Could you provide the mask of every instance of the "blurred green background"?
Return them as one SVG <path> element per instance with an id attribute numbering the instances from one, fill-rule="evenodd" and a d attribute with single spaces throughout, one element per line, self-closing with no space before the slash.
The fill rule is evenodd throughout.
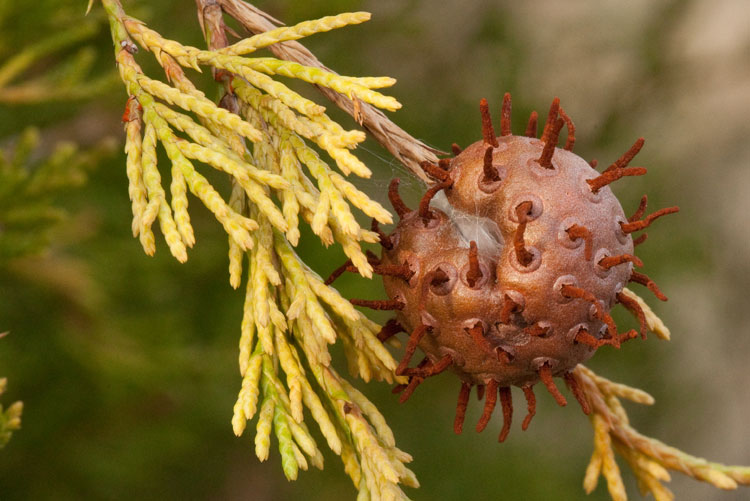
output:
<path id="1" fill-rule="evenodd" d="M 692 453 L 722 462 L 750 464 L 750 370 L 750 306 L 747 293 L 750 283 L 750 124 L 750 5 L 743 0 L 536 1 L 330 1 L 276 0 L 256 4 L 288 23 L 350 10 L 371 10 L 374 19 L 366 24 L 312 37 L 304 43 L 327 65 L 346 75 L 391 75 L 399 80 L 392 92 L 405 106 L 392 119 L 426 143 L 447 150 L 454 141 L 464 146 L 480 138 L 477 102 L 485 96 L 498 111 L 504 91 L 513 93 L 515 131 L 520 132 L 531 109 L 544 111 L 556 95 L 577 125 L 577 154 L 610 163 L 642 135 L 647 144 L 634 164 L 649 167 L 648 176 L 618 182 L 615 190 L 629 214 L 645 192 L 653 209 L 678 204 L 682 212 L 657 223 L 639 252 L 647 272 L 671 298 L 663 305 L 635 285 L 671 328 L 673 342 L 633 341 L 617 351 L 604 347 L 589 364 L 600 375 L 645 389 L 657 398 L 654 408 L 627 407 L 636 429 Z M 57 198 L 56 204 L 69 212 L 44 254 L 0 262 L 0 331 L 11 331 L 0 343 L 0 375 L 10 378 L 3 404 L 24 400 L 23 427 L 0 454 L 0 499 L 186 499 L 311 500 L 354 499 L 355 492 L 335 455 L 327 453 L 325 471 L 305 471 L 294 484 L 284 480 L 275 450 L 265 465 L 255 459 L 251 433 L 237 439 L 229 423 L 240 382 L 236 360 L 243 295 L 228 286 L 225 233 L 197 202 L 191 208 L 198 241 L 186 265 L 178 265 L 160 240 L 155 258 L 148 258 L 130 235 L 130 214 L 123 154 L 118 150 L 90 174 L 88 183 Z M 508 442 L 498 446 L 495 436 L 501 425 L 497 416 L 484 434 L 453 435 L 451 426 L 459 383 L 446 374 L 423 385 L 406 405 L 399 405 L 386 385 L 357 383 L 385 414 L 401 448 L 414 455 L 413 467 L 423 487 L 407 492 L 414 500 L 539 500 L 584 498 L 581 483 L 592 445 L 590 424 L 574 403 L 561 410 L 541 391 L 538 414 L 528 432 L 520 432 L 521 404 Z M 91 146 L 106 136 L 124 139 L 119 118 L 126 95 L 117 83 L 91 98 L 17 106 L 0 104 L 0 145 L 9 145 L 28 124 L 42 128 L 44 152 L 60 139 Z M 43 0 L 23 11 L 6 0 L 0 59 L 83 15 L 84 0 Z M 168 37 L 200 45 L 200 34 L 191 0 L 163 0 L 159 2 L 124 2 L 125 8 Z M 376 175 L 358 185 L 383 202 L 388 179 L 408 174 L 371 140 L 358 152 Z M 671 485 L 679 500 L 748 500 L 750 490 L 724 493 L 676 474 Z M 323 276 L 345 259 L 338 248 L 324 250 L 306 233 L 299 252 Z M 114 71 L 109 33 L 103 28 L 90 44 L 96 48 L 95 75 Z M 382 298 L 380 285 L 347 275 L 337 285 L 346 296 Z M 405 193 L 413 205 L 422 188 L 410 180 Z M 609 500 L 603 482 L 588 499 Z M 633 480 L 622 464 L 630 495 L 638 497 Z M 482 409 L 474 401 L 467 422 L 477 419 Z M 632 325 L 629 315 L 616 311 L 618 323 Z"/>

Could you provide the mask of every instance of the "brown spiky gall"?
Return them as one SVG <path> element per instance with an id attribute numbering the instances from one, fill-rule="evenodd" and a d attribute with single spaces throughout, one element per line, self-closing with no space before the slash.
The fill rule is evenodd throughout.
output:
<path id="1" fill-rule="evenodd" d="M 424 380 L 448 370 L 461 380 L 454 430 L 461 433 L 472 386 L 477 386 L 477 394 L 485 399 L 484 410 L 476 429 L 481 432 L 488 424 L 499 398 L 504 419 L 499 441 L 505 441 L 511 426 L 513 385 L 522 389 L 529 410 L 521 426 L 525 431 L 536 411 L 535 384 L 540 383 L 560 406 L 568 403 L 554 379 L 561 377 L 587 414 L 591 407 L 570 372 L 605 345 L 619 348 L 622 342 L 647 332 L 641 307 L 621 291 L 630 281 L 645 286 L 661 299 L 667 299 L 649 277 L 633 269 L 644 265 L 634 252 L 633 234 L 650 226 L 658 217 L 677 212 L 676 207 L 662 209 L 644 217 L 647 199 L 645 195 L 634 215 L 628 218 L 610 186 L 625 177 L 645 175 L 646 168 L 628 166 L 644 144 L 642 137 L 602 172 L 572 152 L 576 137 L 574 124 L 555 97 L 548 112 L 541 137 L 537 138 L 537 113 L 533 111 L 522 136 L 511 133 L 511 94 L 505 94 L 500 112 L 500 136 L 496 135 L 487 99 L 480 102 L 481 140 L 463 149 L 453 144 L 454 158 L 422 166 L 426 174 L 436 181 L 413 210 L 405 204 L 398 193 L 398 179 L 391 183 L 388 196 L 400 220 L 389 235 L 373 224 L 383 251 L 372 270 L 382 276 L 388 299 L 379 301 L 351 300 L 356 305 L 395 311 L 396 318 L 385 326 L 379 337 L 383 341 L 403 330 L 409 337 L 397 374 L 409 377 L 409 384 L 397 388 L 404 402 Z M 634 315 L 639 328 L 620 333 L 609 311 L 618 303 Z M 356 271 L 350 262 L 333 272 L 330 282 L 345 271 Z M 412 369 L 418 348 L 426 357 Z M 564 147 L 556 145 L 562 135 Z"/>

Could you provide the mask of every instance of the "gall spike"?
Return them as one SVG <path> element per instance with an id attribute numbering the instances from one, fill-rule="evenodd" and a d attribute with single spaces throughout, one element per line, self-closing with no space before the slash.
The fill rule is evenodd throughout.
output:
<path id="1" fill-rule="evenodd" d="M 522 424 L 522 429 L 523 431 L 527 430 L 530 423 L 536 413 L 536 398 L 533 389 L 533 385 L 524 385 L 522 389 L 527 402 L 527 415 L 524 420 Z"/>
<path id="2" fill-rule="evenodd" d="M 480 108 L 482 131 L 483 139 L 484 143 L 493 147 L 498 147 L 498 141 L 495 135 L 494 129 L 491 118 L 489 109 L 489 105 L 486 99 L 483 98 L 480 102 Z"/>
<path id="3" fill-rule="evenodd" d="M 394 178 L 390 183 L 388 193 L 389 200 L 394 209 L 400 218 L 404 217 L 411 211 L 404 203 L 400 196 L 398 189 L 400 182 L 400 178 Z"/>
<path id="4" fill-rule="evenodd" d="M 560 115 L 563 119 L 567 128 L 567 137 L 564 149 L 568 151 L 572 151 L 575 143 L 575 126 L 572 120 L 564 111 L 562 107 L 559 110 Z"/>
<path id="5" fill-rule="evenodd" d="M 481 432 L 485 429 L 490 419 L 496 405 L 498 393 L 498 383 L 494 380 L 489 380 L 486 386 L 486 393 L 484 409 L 479 421 L 476 426 L 476 431 Z"/>
<path id="6" fill-rule="evenodd" d="M 512 134 L 511 127 L 511 110 L 512 106 L 511 95 L 507 91 L 504 95 L 501 113 L 501 136 L 508 136 Z"/>
<path id="7" fill-rule="evenodd" d="M 395 318 L 393 318 L 388 320 L 384 326 L 382 327 L 377 336 L 380 341 L 383 342 L 389 339 L 400 332 L 404 332 L 404 328 L 398 322 Z"/>
<path id="8" fill-rule="evenodd" d="M 386 233 L 380 229 L 379 224 L 377 220 L 373 218 L 371 225 L 371 231 L 375 232 L 378 236 L 380 245 L 389 250 L 393 249 L 393 245 L 390 239 Z"/>
<path id="9" fill-rule="evenodd" d="M 536 138 L 537 136 L 537 128 L 538 114 L 536 111 L 532 111 L 529 118 L 525 132 L 525 137 Z"/>
<path id="10" fill-rule="evenodd" d="M 499 392 L 503 416 L 503 426 L 498 439 L 499 442 L 504 442 L 509 434 L 512 418 L 513 410 L 511 389 L 508 387 L 500 387 Z"/>
<path id="11" fill-rule="evenodd" d="M 471 386 L 469 383 L 463 382 L 460 390 L 456 408 L 456 414 L 454 422 L 454 431 L 457 435 L 462 433 L 463 426 L 468 405 L 468 401 L 470 396 Z"/>

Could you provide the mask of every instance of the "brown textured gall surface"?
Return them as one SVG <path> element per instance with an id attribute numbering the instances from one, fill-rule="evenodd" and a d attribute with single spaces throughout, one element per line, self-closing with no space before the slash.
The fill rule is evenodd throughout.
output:
<path id="1" fill-rule="evenodd" d="M 600 176 L 586 161 L 569 151 L 556 148 L 549 169 L 538 164 L 544 144 L 540 139 L 508 135 L 499 137 L 491 152 L 492 164 L 498 175 L 488 178 L 483 162 L 489 144 L 482 141 L 472 144 L 451 161 L 449 172 L 453 185 L 444 192 L 453 211 L 489 218 L 498 226 L 499 247 L 485 246 L 479 249 L 480 278 L 472 283 L 466 278 L 469 267 L 469 243 L 446 213 L 431 207 L 432 219 L 423 219 L 415 210 L 403 216 L 391 237 L 393 249 L 383 251 L 383 264 L 408 264 L 414 274 L 408 282 L 399 277 L 383 277 L 388 296 L 406 303 L 396 318 L 409 333 L 423 323 L 431 328 L 418 344 L 433 363 L 448 354 L 454 359 L 451 369 L 469 384 L 484 384 L 493 379 L 501 386 L 522 386 L 539 381 L 539 368 L 546 363 L 557 377 L 589 358 L 596 349 L 573 341 L 580 328 L 599 339 L 609 335 L 593 304 L 586 299 L 564 297 L 561 286 L 571 285 L 593 294 L 607 313 L 631 276 L 633 264 L 625 263 L 606 269 L 598 264 L 605 257 L 634 253 L 632 238 L 621 230 L 620 223 L 628 222 L 620 204 L 607 185 L 594 193 L 586 181 Z M 529 264 L 520 263 L 514 242 L 519 228 L 518 205 L 531 202 L 521 242 L 531 257 Z M 591 259 L 586 259 L 584 238 L 571 239 L 566 230 L 576 225 L 587 228 L 591 235 Z M 480 323 L 485 342 L 478 342 L 468 330 Z"/>

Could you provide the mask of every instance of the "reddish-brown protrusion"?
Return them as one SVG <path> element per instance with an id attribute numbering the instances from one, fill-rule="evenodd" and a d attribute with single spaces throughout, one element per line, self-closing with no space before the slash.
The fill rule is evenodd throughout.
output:
<path id="1" fill-rule="evenodd" d="M 628 218 L 628 222 L 632 222 L 640 220 L 644 213 L 648 203 L 648 197 L 644 194 L 641 198 L 639 205 L 633 215 Z"/>
<path id="2" fill-rule="evenodd" d="M 590 261 L 592 258 L 592 253 L 593 241 L 591 232 L 584 226 L 579 225 L 575 224 L 566 230 L 570 239 L 575 240 L 581 237 L 584 241 L 585 246 L 584 249 L 584 256 L 587 261 Z"/>
<path id="3" fill-rule="evenodd" d="M 452 355 L 446 354 L 436 363 L 428 365 L 424 370 L 423 374 L 426 377 L 434 376 L 439 374 L 446 370 L 453 362 Z"/>
<path id="4" fill-rule="evenodd" d="M 642 148 L 645 142 L 643 138 L 641 137 L 619 158 L 604 171 L 605 173 L 612 170 L 626 167 L 638 153 Z"/>
<path id="5" fill-rule="evenodd" d="M 634 264 L 635 266 L 642 267 L 643 263 L 638 257 L 631 254 L 622 254 L 622 255 L 603 257 L 597 264 L 603 269 L 607 270 L 615 266 L 629 262 Z"/>
<path id="6" fill-rule="evenodd" d="M 389 236 L 384 232 L 380 229 L 379 224 L 377 220 L 373 218 L 371 225 L 371 231 L 372 231 L 378 234 L 380 245 L 387 250 L 391 250 L 393 248 L 393 244 Z"/>
<path id="7" fill-rule="evenodd" d="M 496 346 L 495 349 L 498 361 L 507 364 L 511 362 L 513 358 L 513 356 L 507 351 L 500 346 Z"/>
<path id="8" fill-rule="evenodd" d="M 483 97 L 480 101 L 480 110 L 482 126 L 482 134 L 484 143 L 497 148 L 499 144 L 495 135 L 487 100 Z"/>
<path id="9" fill-rule="evenodd" d="M 418 211 L 426 226 L 428 221 L 434 217 L 434 214 L 430 211 L 429 206 L 432 199 L 438 192 L 451 186 L 450 178 L 445 180 L 428 188 L 420 201 Z"/>
<path id="10" fill-rule="evenodd" d="M 451 148 L 452 152 L 454 156 L 458 156 L 463 150 L 462 149 L 457 143 L 452 143 Z"/>
<path id="11" fill-rule="evenodd" d="M 530 336 L 536 337 L 537 336 L 544 336 L 549 332 L 550 326 L 542 326 L 538 323 L 533 324 L 524 328 L 524 332 Z"/>
<path id="12" fill-rule="evenodd" d="M 382 343 L 397 334 L 404 331 L 403 326 L 394 318 L 387 320 L 385 325 L 381 329 L 377 335 L 377 337 Z"/>
<path id="13" fill-rule="evenodd" d="M 559 113 L 560 101 L 558 97 L 555 97 L 552 102 L 546 119 L 541 138 L 542 142 L 548 142 L 550 133 L 553 127 L 558 119 Z"/>
<path id="14" fill-rule="evenodd" d="M 473 327 L 469 328 L 465 328 L 466 332 L 470 335 L 476 344 L 491 353 L 493 351 L 493 347 L 489 341 L 484 335 L 484 330 L 481 322 L 477 322 Z"/>
<path id="15" fill-rule="evenodd" d="M 536 400 L 532 385 L 526 385 L 522 387 L 522 388 L 527 404 L 527 414 L 522 423 L 522 430 L 526 431 L 536 412 Z"/>
<path id="16" fill-rule="evenodd" d="M 401 404 L 405 403 L 414 393 L 418 386 L 424 381 L 424 377 L 415 376 L 410 378 L 409 379 L 409 384 L 405 385 L 399 385 L 399 387 L 403 386 L 403 390 L 399 390 L 400 393 L 401 391 L 401 395 L 397 401 Z M 429 363 L 429 361 L 426 356 L 419 364 L 417 367 L 423 367 Z"/>
<path id="17" fill-rule="evenodd" d="M 446 171 L 450 170 L 451 166 L 452 159 L 450 158 L 443 158 L 438 160 L 438 167 L 443 170 Z"/>
<path id="18" fill-rule="evenodd" d="M 657 285 L 645 274 L 639 272 L 633 271 L 629 281 L 637 283 L 646 286 L 656 297 L 662 301 L 667 301 L 668 299 L 661 291 Z"/>
<path id="19" fill-rule="evenodd" d="M 352 262 L 351 260 L 347 260 L 338 268 L 332 272 L 332 273 L 325 282 L 326 285 L 329 285 L 334 281 L 344 272 L 349 271 L 358 272 L 357 268 L 353 266 Z M 366 254 L 368 263 L 372 265 L 376 265 L 380 264 L 380 258 L 371 251 L 367 249 Z"/>
<path id="20" fill-rule="evenodd" d="M 568 284 L 564 284 L 561 289 L 561 293 L 564 297 L 582 299 L 594 305 L 597 318 L 602 321 L 607 325 L 609 335 L 611 339 L 616 340 L 618 339 L 616 326 L 611 316 L 605 311 L 600 303 L 593 294 L 581 288 Z M 617 345 L 619 348 L 619 343 Z"/>
<path id="21" fill-rule="evenodd" d="M 642 167 L 629 167 L 627 168 L 623 168 L 606 171 L 596 178 L 592 179 L 587 179 L 586 181 L 590 186 L 592 192 L 597 193 L 600 189 L 625 176 L 636 176 L 645 175 L 648 171 Z"/>
<path id="22" fill-rule="evenodd" d="M 616 296 L 617 300 L 636 317 L 639 323 L 639 332 L 642 339 L 646 339 L 647 331 L 647 325 L 644 312 L 643 310 L 637 301 L 620 292 Z"/>
<path id="23" fill-rule="evenodd" d="M 433 178 L 440 181 L 444 181 L 448 179 L 449 175 L 443 167 L 439 166 L 427 161 L 422 161 L 420 165 L 425 173 L 426 173 Z"/>
<path id="24" fill-rule="evenodd" d="M 381 264 L 381 259 L 375 253 L 368 249 L 365 252 L 367 259 L 368 263 L 372 265 L 377 265 Z"/>
<path id="25" fill-rule="evenodd" d="M 348 267 L 352 265 L 352 260 L 347 260 L 344 264 L 334 270 L 324 282 L 325 285 L 330 285 L 345 272 L 347 271 Z"/>
<path id="26" fill-rule="evenodd" d="M 510 92 L 504 94 L 501 112 L 501 136 L 508 136 L 512 134 L 511 127 L 511 109 L 512 105 Z"/>
<path id="27" fill-rule="evenodd" d="M 560 115 L 565 122 L 567 129 L 567 137 L 564 149 L 568 151 L 572 151 L 575 143 L 575 126 L 572 120 L 564 111 L 562 107 L 560 107 L 559 110 Z"/>
<path id="28" fill-rule="evenodd" d="M 377 264 L 373 266 L 373 273 L 384 276 L 392 276 L 401 278 L 408 282 L 414 274 L 414 271 L 410 269 L 407 264 L 387 264 L 383 265 Z M 346 271 L 355 273 L 359 270 L 353 265 L 348 265 Z"/>
<path id="29" fill-rule="evenodd" d="M 458 398 L 456 409 L 456 413 L 454 421 L 454 434 L 461 434 L 468 404 L 469 396 L 470 398 L 471 384 L 464 382 L 462 382 Z"/>
<path id="30" fill-rule="evenodd" d="M 466 279 L 470 287 L 474 287 L 477 281 L 482 278 L 482 274 L 478 258 L 478 249 L 475 241 L 472 240 L 470 243 L 469 252 L 469 269 L 466 275 Z"/>
<path id="31" fill-rule="evenodd" d="M 564 297 L 569 298 L 573 298 L 582 299 L 587 301 L 591 303 L 595 306 L 598 313 L 600 314 L 604 312 L 603 308 L 599 302 L 593 294 L 579 287 L 574 286 L 569 284 L 563 284 L 561 288 L 561 293 Z"/>
<path id="32" fill-rule="evenodd" d="M 624 333 L 619 334 L 619 343 L 622 343 L 635 338 L 638 337 L 638 333 L 639 332 L 634 329 L 632 329 Z"/>
<path id="33" fill-rule="evenodd" d="M 510 321 L 511 314 L 517 312 L 521 306 L 516 303 L 513 300 L 509 295 L 505 294 L 503 298 L 503 305 L 500 314 L 500 322 L 507 325 Z"/>
<path id="34" fill-rule="evenodd" d="M 496 405 L 498 393 L 498 382 L 492 379 L 487 382 L 486 389 L 487 387 L 484 409 L 479 421 L 476 426 L 476 431 L 481 432 L 485 429 L 490 419 Z"/>
<path id="35" fill-rule="evenodd" d="M 425 377 L 414 376 L 409 378 L 409 383 L 403 387 L 403 391 L 399 399 L 399 403 L 403 404 L 409 399 L 419 385 L 423 382 Z M 424 367 L 430 363 L 428 358 L 426 357 L 418 364 L 417 368 L 420 369 Z"/>
<path id="36" fill-rule="evenodd" d="M 401 264 L 393 264 L 395 265 L 383 264 L 373 265 L 373 273 L 384 276 L 392 276 L 400 278 L 408 282 L 411 279 L 415 272 L 405 263 Z"/>
<path id="37" fill-rule="evenodd" d="M 477 387 L 477 399 L 478 401 L 482 401 L 484 397 L 485 389 L 485 385 L 483 384 L 478 384 Z"/>
<path id="38" fill-rule="evenodd" d="M 406 304 L 396 299 L 390 300 L 374 300 L 358 299 L 354 298 L 349 300 L 353 305 L 358 306 L 365 307 L 376 310 L 402 310 Z"/>
<path id="39" fill-rule="evenodd" d="M 496 182 L 500 180 L 499 174 L 496 168 L 493 167 L 493 148 L 488 146 L 484 153 L 483 162 L 483 173 L 482 182 L 489 183 Z"/>
<path id="40" fill-rule="evenodd" d="M 415 377 L 410 380 L 408 384 L 404 386 L 404 388 L 399 399 L 399 403 L 403 404 L 410 398 L 416 389 L 424 380 L 424 378 L 419 377 Z"/>
<path id="41" fill-rule="evenodd" d="M 548 390 L 549 392 L 560 406 L 566 406 L 567 402 L 563 395 L 560 393 L 553 380 L 549 364 L 545 362 L 538 370 L 539 377 Z"/>
<path id="42" fill-rule="evenodd" d="M 598 165 L 598 161 L 597 159 L 593 159 L 589 161 L 589 165 L 594 169 L 596 169 Z"/>
<path id="43" fill-rule="evenodd" d="M 524 235 L 527 223 L 528 216 L 532 209 L 532 202 L 528 201 L 524 201 L 517 206 L 515 210 L 518 221 L 518 225 L 514 237 L 514 248 L 518 262 L 523 266 L 528 266 L 533 260 L 533 254 L 525 248 Z"/>
<path id="44" fill-rule="evenodd" d="M 643 233 L 638 237 L 634 239 L 633 240 L 633 246 L 636 247 L 640 245 L 644 242 L 645 242 L 648 237 L 648 233 Z"/>
<path id="45" fill-rule="evenodd" d="M 395 371 L 396 375 L 402 375 L 404 374 L 413 355 L 417 347 L 419 342 L 431 327 L 421 323 L 410 335 L 403 357 Z"/>
<path id="46" fill-rule="evenodd" d="M 587 329 L 581 328 L 577 333 L 574 339 L 574 341 L 578 343 L 585 344 L 593 348 L 598 348 L 602 345 L 602 341 L 598 339 L 589 333 Z"/>
<path id="47" fill-rule="evenodd" d="M 624 223 L 620 223 L 622 231 L 627 234 L 647 228 L 655 220 L 660 217 L 674 213 L 679 212 L 679 207 L 675 206 L 673 207 L 663 208 L 649 215 L 643 220 Z"/>
<path id="48" fill-rule="evenodd" d="M 400 178 L 395 178 L 389 183 L 388 197 L 391 204 L 398 215 L 402 218 L 411 211 L 404 203 L 399 194 L 398 187 L 400 182 Z"/>
<path id="49" fill-rule="evenodd" d="M 526 137 L 536 138 L 537 134 L 538 123 L 538 114 L 536 111 L 532 111 L 531 113 L 524 133 Z"/>
<path id="50" fill-rule="evenodd" d="M 451 365 L 453 361 L 451 355 L 445 354 L 438 362 L 434 363 L 431 362 L 424 366 L 425 367 L 410 368 L 405 369 L 402 375 L 405 375 L 411 377 L 419 377 L 423 379 L 440 374 Z"/>
<path id="51" fill-rule="evenodd" d="M 592 412 L 589 404 L 583 392 L 574 375 L 570 372 L 566 372 L 563 377 L 567 385 L 580 405 L 584 414 L 588 415 Z"/>
<path id="52" fill-rule="evenodd" d="M 512 400 L 512 395 L 510 387 L 499 387 L 499 393 L 503 415 L 503 426 L 499 435 L 498 440 L 501 443 L 505 441 L 510 431 L 513 411 Z"/>
<path id="53" fill-rule="evenodd" d="M 614 347 L 620 349 L 621 339 L 618 334 L 616 325 L 613 319 L 609 313 L 604 313 L 604 315 L 599 319 L 606 324 L 609 338 L 601 341 L 604 343 L 610 344 Z"/>
<path id="54" fill-rule="evenodd" d="M 564 120 L 562 118 L 558 118 L 554 123 L 549 131 L 541 156 L 537 161 L 543 167 L 549 169 L 553 169 L 552 160 L 561 129 L 564 124 Z"/>

